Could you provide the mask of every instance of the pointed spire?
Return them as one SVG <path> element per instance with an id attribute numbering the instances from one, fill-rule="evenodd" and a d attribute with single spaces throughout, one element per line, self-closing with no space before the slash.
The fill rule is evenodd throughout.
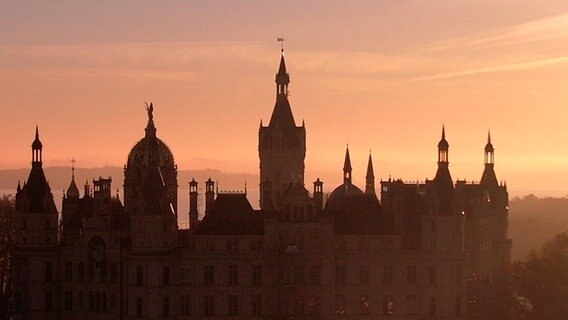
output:
<path id="1" fill-rule="evenodd" d="M 79 195 L 79 190 L 76 185 L 74 178 L 75 178 L 75 173 L 74 175 L 75 170 L 74 163 L 76 162 L 74 158 L 71 160 L 72 164 L 72 174 L 71 181 L 66 193 L 67 198 L 79 198 L 80 194 Z"/>
<path id="2" fill-rule="evenodd" d="M 285 62 L 284 55 L 284 49 L 282 46 L 281 51 L 281 58 L 279 67 L 278 74 L 282 75 L 286 75 L 287 74 Z"/>
<path id="3" fill-rule="evenodd" d="M 372 158 L 371 152 L 370 151 L 368 161 L 368 165 L 367 169 L 366 178 L 369 179 L 369 178 L 373 179 L 375 178 L 374 173 Z"/>
<path id="4" fill-rule="evenodd" d="M 352 182 L 352 169 L 348 145 L 347 144 L 345 157 L 343 170 L 344 184 L 351 184 Z"/>
<path id="5" fill-rule="evenodd" d="M 494 152 L 494 148 L 491 141 L 491 135 L 489 130 L 488 132 L 488 136 L 487 143 L 485 147 L 485 151 L 486 153 L 490 153 Z"/>
<path id="6" fill-rule="evenodd" d="M 441 139 L 438 145 L 438 148 L 447 150 L 449 146 L 449 145 L 446 139 L 445 131 L 445 127 L 443 124 L 442 128 L 442 132 Z"/>
<path id="7" fill-rule="evenodd" d="M 35 138 L 32 144 L 32 149 L 37 150 L 43 149 L 42 148 L 42 144 L 40 140 L 39 133 L 39 129 L 37 125 L 36 124 L 35 137 Z"/>

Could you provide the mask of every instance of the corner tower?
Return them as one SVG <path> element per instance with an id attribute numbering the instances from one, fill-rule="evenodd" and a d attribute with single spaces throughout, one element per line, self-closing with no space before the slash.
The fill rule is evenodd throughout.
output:
<path id="1" fill-rule="evenodd" d="M 265 210 L 278 209 L 280 205 L 281 197 L 288 186 L 293 182 L 298 182 L 304 185 L 304 162 L 306 150 L 306 133 L 304 123 L 300 126 L 296 126 L 290 105 L 288 87 L 290 79 L 285 66 L 284 52 L 282 48 L 279 68 L 275 78 L 276 86 L 276 101 L 270 121 L 269 126 L 264 126 L 261 121 L 259 132 L 260 181 L 260 207 Z"/>

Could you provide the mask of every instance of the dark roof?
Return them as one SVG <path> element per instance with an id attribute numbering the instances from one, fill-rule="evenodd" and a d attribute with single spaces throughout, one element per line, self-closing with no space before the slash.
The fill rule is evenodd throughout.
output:
<path id="1" fill-rule="evenodd" d="M 338 209 L 343 207 L 346 198 L 358 196 L 364 196 L 363 191 L 353 184 L 347 182 L 335 188 L 330 195 L 326 203 L 326 209 Z"/>
<path id="2" fill-rule="evenodd" d="M 371 197 L 361 194 L 356 194 L 344 198 L 339 207 L 326 206 L 325 212 L 327 216 L 332 216 L 334 223 L 334 230 L 335 234 L 348 235 L 373 235 L 390 234 L 394 232 L 393 224 L 393 220 L 387 216 L 383 214 L 380 204 Z"/>
<path id="3" fill-rule="evenodd" d="M 213 204 L 211 209 L 202 220 L 199 224 L 197 228 L 196 234 L 209 235 L 256 235 L 264 233 L 263 212 L 254 210 L 250 204 L 244 193 L 219 193 Z"/>
<path id="4" fill-rule="evenodd" d="M 367 169 L 366 178 L 370 178 L 373 179 L 375 178 L 374 173 L 372 158 L 371 154 L 369 154 L 368 165 Z"/>
<path id="5" fill-rule="evenodd" d="M 352 171 L 352 167 L 351 164 L 349 150 L 347 146 L 345 157 L 343 170 L 344 172 L 348 172 Z"/>
<path id="6" fill-rule="evenodd" d="M 18 202 L 17 207 L 20 212 L 33 213 L 57 213 L 50 187 L 46 179 L 43 169 L 39 166 L 33 166 L 30 172 L 28 179 L 25 183 L 18 196 Z"/>
<path id="7" fill-rule="evenodd" d="M 277 99 L 269 124 L 269 127 L 273 127 L 278 126 L 282 129 L 292 128 L 296 128 L 296 124 L 294 119 L 289 101 L 286 99 Z"/>
<path id="8" fill-rule="evenodd" d="M 486 187 L 494 187 L 498 186 L 498 181 L 495 173 L 493 164 L 486 164 L 480 182 L 480 184 Z"/>

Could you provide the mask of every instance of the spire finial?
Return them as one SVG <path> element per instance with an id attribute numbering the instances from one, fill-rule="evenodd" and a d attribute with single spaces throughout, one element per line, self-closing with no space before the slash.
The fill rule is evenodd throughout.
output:
<path id="1" fill-rule="evenodd" d="M 443 123 L 442 130 L 442 139 L 445 139 L 445 126 Z"/>
<path id="2" fill-rule="evenodd" d="M 76 161 L 74 157 L 71 159 L 72 167 L 72 179 L 74 179 L 75 167 L 75 163 Z"/>
<path id="3" fill-rule="evenodd" d="M 491 144 L 491 137 L 490 130 L 488 130 L 488 144 Z"/>
<path id="4" fill-rule="evenodd" d="M 279 37 L 278 36 L 277 41 L 281 43 L 281 53 L 283 57 L 284 54 L 284 44 L 285 38 L 283 37 Z"/>
<path id="5" fill-rule="evenodd" d="M 39 140 L 39 132 L 38 125 L 36 124 L 35 139 Z"/>

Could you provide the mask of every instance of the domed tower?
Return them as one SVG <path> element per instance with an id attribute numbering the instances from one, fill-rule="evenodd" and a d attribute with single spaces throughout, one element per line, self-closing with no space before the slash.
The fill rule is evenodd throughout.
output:
<path id="1" fill-rule="evenodd" d="M 38 127 L 36 126 L 35 138 L 32 144 L 32 167 L 28 179 L 18 191 L 16 195 L 16 213 L 18 228 L 16 246 L 52 246 L 57 244 L 58 240 L 57 229 L 58 231 L 58 213 L 53 199 L 53 195 L 42 168 L 42 159 L 43 145 L 40 140 Z"/>
<path id="2" fill-rule="evenodd" d="M 175 245 L 177 231 L 177 170 L 172 153 L 166 144 L 156 136 L 156 128 L 153 121 L 153 105 L 147 106 L 148 116 L 148 123 L 145 131 L 145 135 L 132 149 L 128 157 L 128 161 L 125 167 L 124 198 L 125 212 L 131 216 L 134 248 L 155 249 L 170 248 Z"/>
<path id="3" fill-rule="evenodd" d="M 169 203 L 173 206 L 173 212 L 177 217 L 177 167 L 174 162 L 174 157 L 168 146 L 160 139 L 155 135 L 157 130 L 154 124 L 153 117 L 153 103 L 147 106 L 148 116 L 148 121 L 145 131 L 145 136 L 139 141 L 135 145 L 129 153 L 127 163 L 124 169 L 125 176 L 124 185 L 124 199 L 125 211 L 132 214 L 145 214 L 150 215 L 166 213 L 170 214 Z M 144 199 L 146 195 L 155 196 L 158 191 L 153 188 L 158 188 L 161 194 L 163 188 L 163 197 L 169 202 L 164 210 L 161 206 L 158 211 L 149 212 L 148 202 L 151 199 Z M 156 187 L 158 184 L 163 186 Z"/>
<path id="4" fill-rule="evenodd" d="M 285 67 L 284 50 L 282 49 L 279 69 L 276 75 L 276 103 L 268 126 L 260 125 L 259 134 L 260 180 L 260 208 L 266 210 L 279 209 L 281 205 L 281 198 L 285 191 L 292 182 L 298 182 L 304 186 L 304 163 L 306 148 L 306 133 L 304 124 L 296 126 L 288 98 L 288 87 L 290 79 Z"/>

